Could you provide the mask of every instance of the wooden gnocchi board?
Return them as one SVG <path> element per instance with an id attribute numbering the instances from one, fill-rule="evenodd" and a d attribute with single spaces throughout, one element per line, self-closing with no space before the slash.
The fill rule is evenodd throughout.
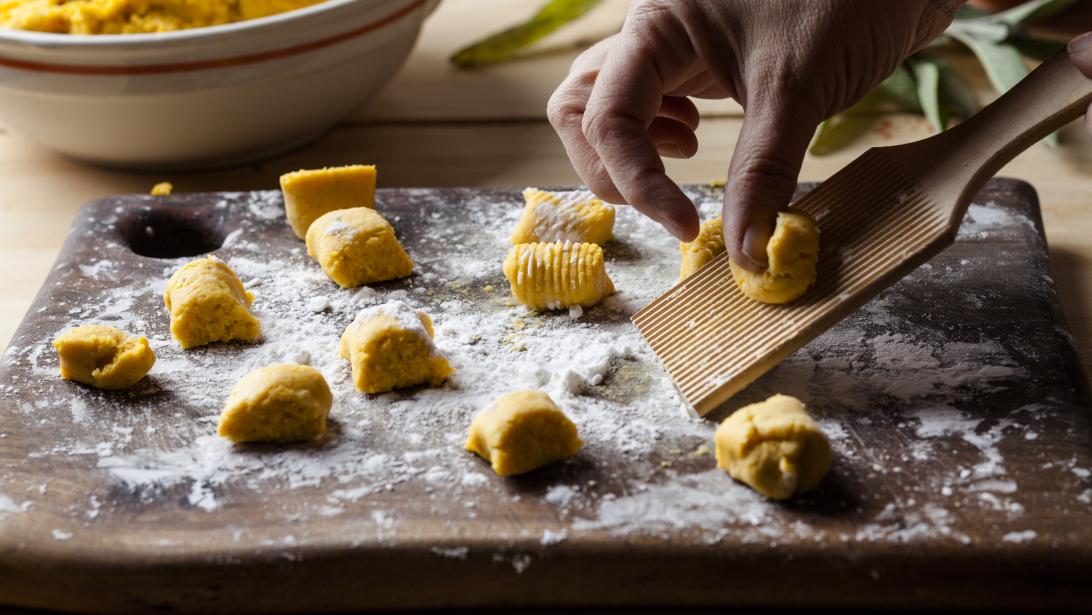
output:
<path id="1" fill-rule="evenodd" d="M 499 267 L 521 202 L 519 191 L 498 189 L 381 189 L 377 201 L 418 265 L 412 279 L 346 292 L 325 279 L 283 222 L 280 198 L 275 192 L 114 197 L 91 203 L 80 212 L 58 261 L 0 364 L 0 604 L 90 612 L 308 612 L 430 606 L 713 605 L 735 606 L 1085 608 L 1092 596 L 1092 429 L 1088 388 L 1056 295 L 1035 192 L 1021 181 L 995 180 L 979 195 L 955 244 L 702 421 L 688 414 L 627 318 L 674 281 L 677 247 L 654 225 L 623 209 L 606 259 L 620 294 L 584 313 L 530 314 L 511 304 Z M 731 409 L 777 391 L 803 397 L 833 442 L 837 461 L 819 491 L 783 504 L 767 502 L 717 470 L 709 448 L 714 427 Z M 336 337 L 360 307 L 391 299 L 403 299 L 428 311 L 437 322 L 437 342 L 459 371 L 446 387 L 370 397 L 352 391 L 347 366 L 336 355 Z M 330 436 L 314 446 L 230 446 L 214 436 L 216 417 L 232 383 L 247 370 L 271 362 L 304 362 L 323 370 L 336 394 Z M 501 479 L 461 448 L 469 418 L 495 394 L 518 387 L 546 388 L 578 424 L 587 447 L 574 459 L 520 478 Z M 189 257 L 210 251 L 234 266 L 253 293 L 266 337 L 257 345 L 221 345 L 183 353 L 170 340 L 160 294 L 165 277 Z M 147 379 L 126 393 L 99 392 L 58 380 L 50 338 L 81 321 L 113 324 L 149 336 L 160 360 Z M 690 187 L 705 216 L 717 209 L 718 189 Z"/>

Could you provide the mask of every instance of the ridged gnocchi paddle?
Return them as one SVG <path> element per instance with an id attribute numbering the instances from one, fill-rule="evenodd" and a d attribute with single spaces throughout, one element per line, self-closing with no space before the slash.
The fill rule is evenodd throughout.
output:
<path id="1" fill-rule="evenodd" d="M 952 243 L 971 200 L 996 172 L 1019 153 L 1085 112 L 1092 97 L 1092 80 L 1082 76 L 1063 51 L 1050 58 L 1008 92 L 959 126 L 919 142 L 871 149 L 792 206 L 816 218 L 822 235 L 816 282 L 802 298 L 783 306 L 760 303 L 743 296 L 733 279 L 724 253 L 637 313 L 632 318 L 687 402 L 702 416 L 708 413 L 801 347 Z"/>

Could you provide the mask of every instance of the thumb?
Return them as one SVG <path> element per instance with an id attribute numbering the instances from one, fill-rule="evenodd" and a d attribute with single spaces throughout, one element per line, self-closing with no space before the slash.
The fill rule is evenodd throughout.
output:
<path id="1" fill-rule="evenodd" d="M 1068 45 L 1068 50 L 1072 62 L 1087 76 L 1092 77 L 1092 32 L 1088 32 L 1073 39 Z"/>
<path id="2" fill-rule="evenodd" d="M 726 184 L 723 209 L 725 247 L 733 261 L 750 271 L 760 271 L 767 266 L 766 246 L 773 231 L 777 213 L 789 204 L 795 192 L 801 163 L 819 122 L 810 119 L 813 115 L 786 103 L 784 96 L 770 95 L 748 106 L 732 159 Z"/>

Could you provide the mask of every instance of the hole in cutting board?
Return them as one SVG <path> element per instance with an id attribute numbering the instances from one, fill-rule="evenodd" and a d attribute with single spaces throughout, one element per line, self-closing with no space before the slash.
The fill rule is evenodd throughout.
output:
<path id="1" fill-rule="evenodd" d="M 226 235 L 223 229 L 224 216 L 210 208 L 185 204 L 164 203 L 155 205 L 130 208 L 122 214 L 118 227 L 122 240 L 135 254 L 155 258 L 175 258 L 201 255 L 217 250 L 223 245 Z"/>

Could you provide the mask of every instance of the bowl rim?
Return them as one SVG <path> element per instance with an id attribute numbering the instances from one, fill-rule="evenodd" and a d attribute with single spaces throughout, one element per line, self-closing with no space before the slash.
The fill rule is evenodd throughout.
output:
<path id="1" fill-rule="evenodd" d="M 210 26 L 164 32 L 121 34 L 71 34 L 0 28 L 0 43 L 16 43 L 43 48 L 89 49 L 121 46 L 126 47 L 149 46 L 187 41 L 199 42 L 210 39 L 274 27 L 286 22 L 302 20 L 342 9 L 350 5 L 367 3 L 376 6 L 388 5 L 387 0 L 325 0 L 312 5 L 254 19 Z M 403 5 L 414 5 L 416 0 L 404 0 Z"/>

